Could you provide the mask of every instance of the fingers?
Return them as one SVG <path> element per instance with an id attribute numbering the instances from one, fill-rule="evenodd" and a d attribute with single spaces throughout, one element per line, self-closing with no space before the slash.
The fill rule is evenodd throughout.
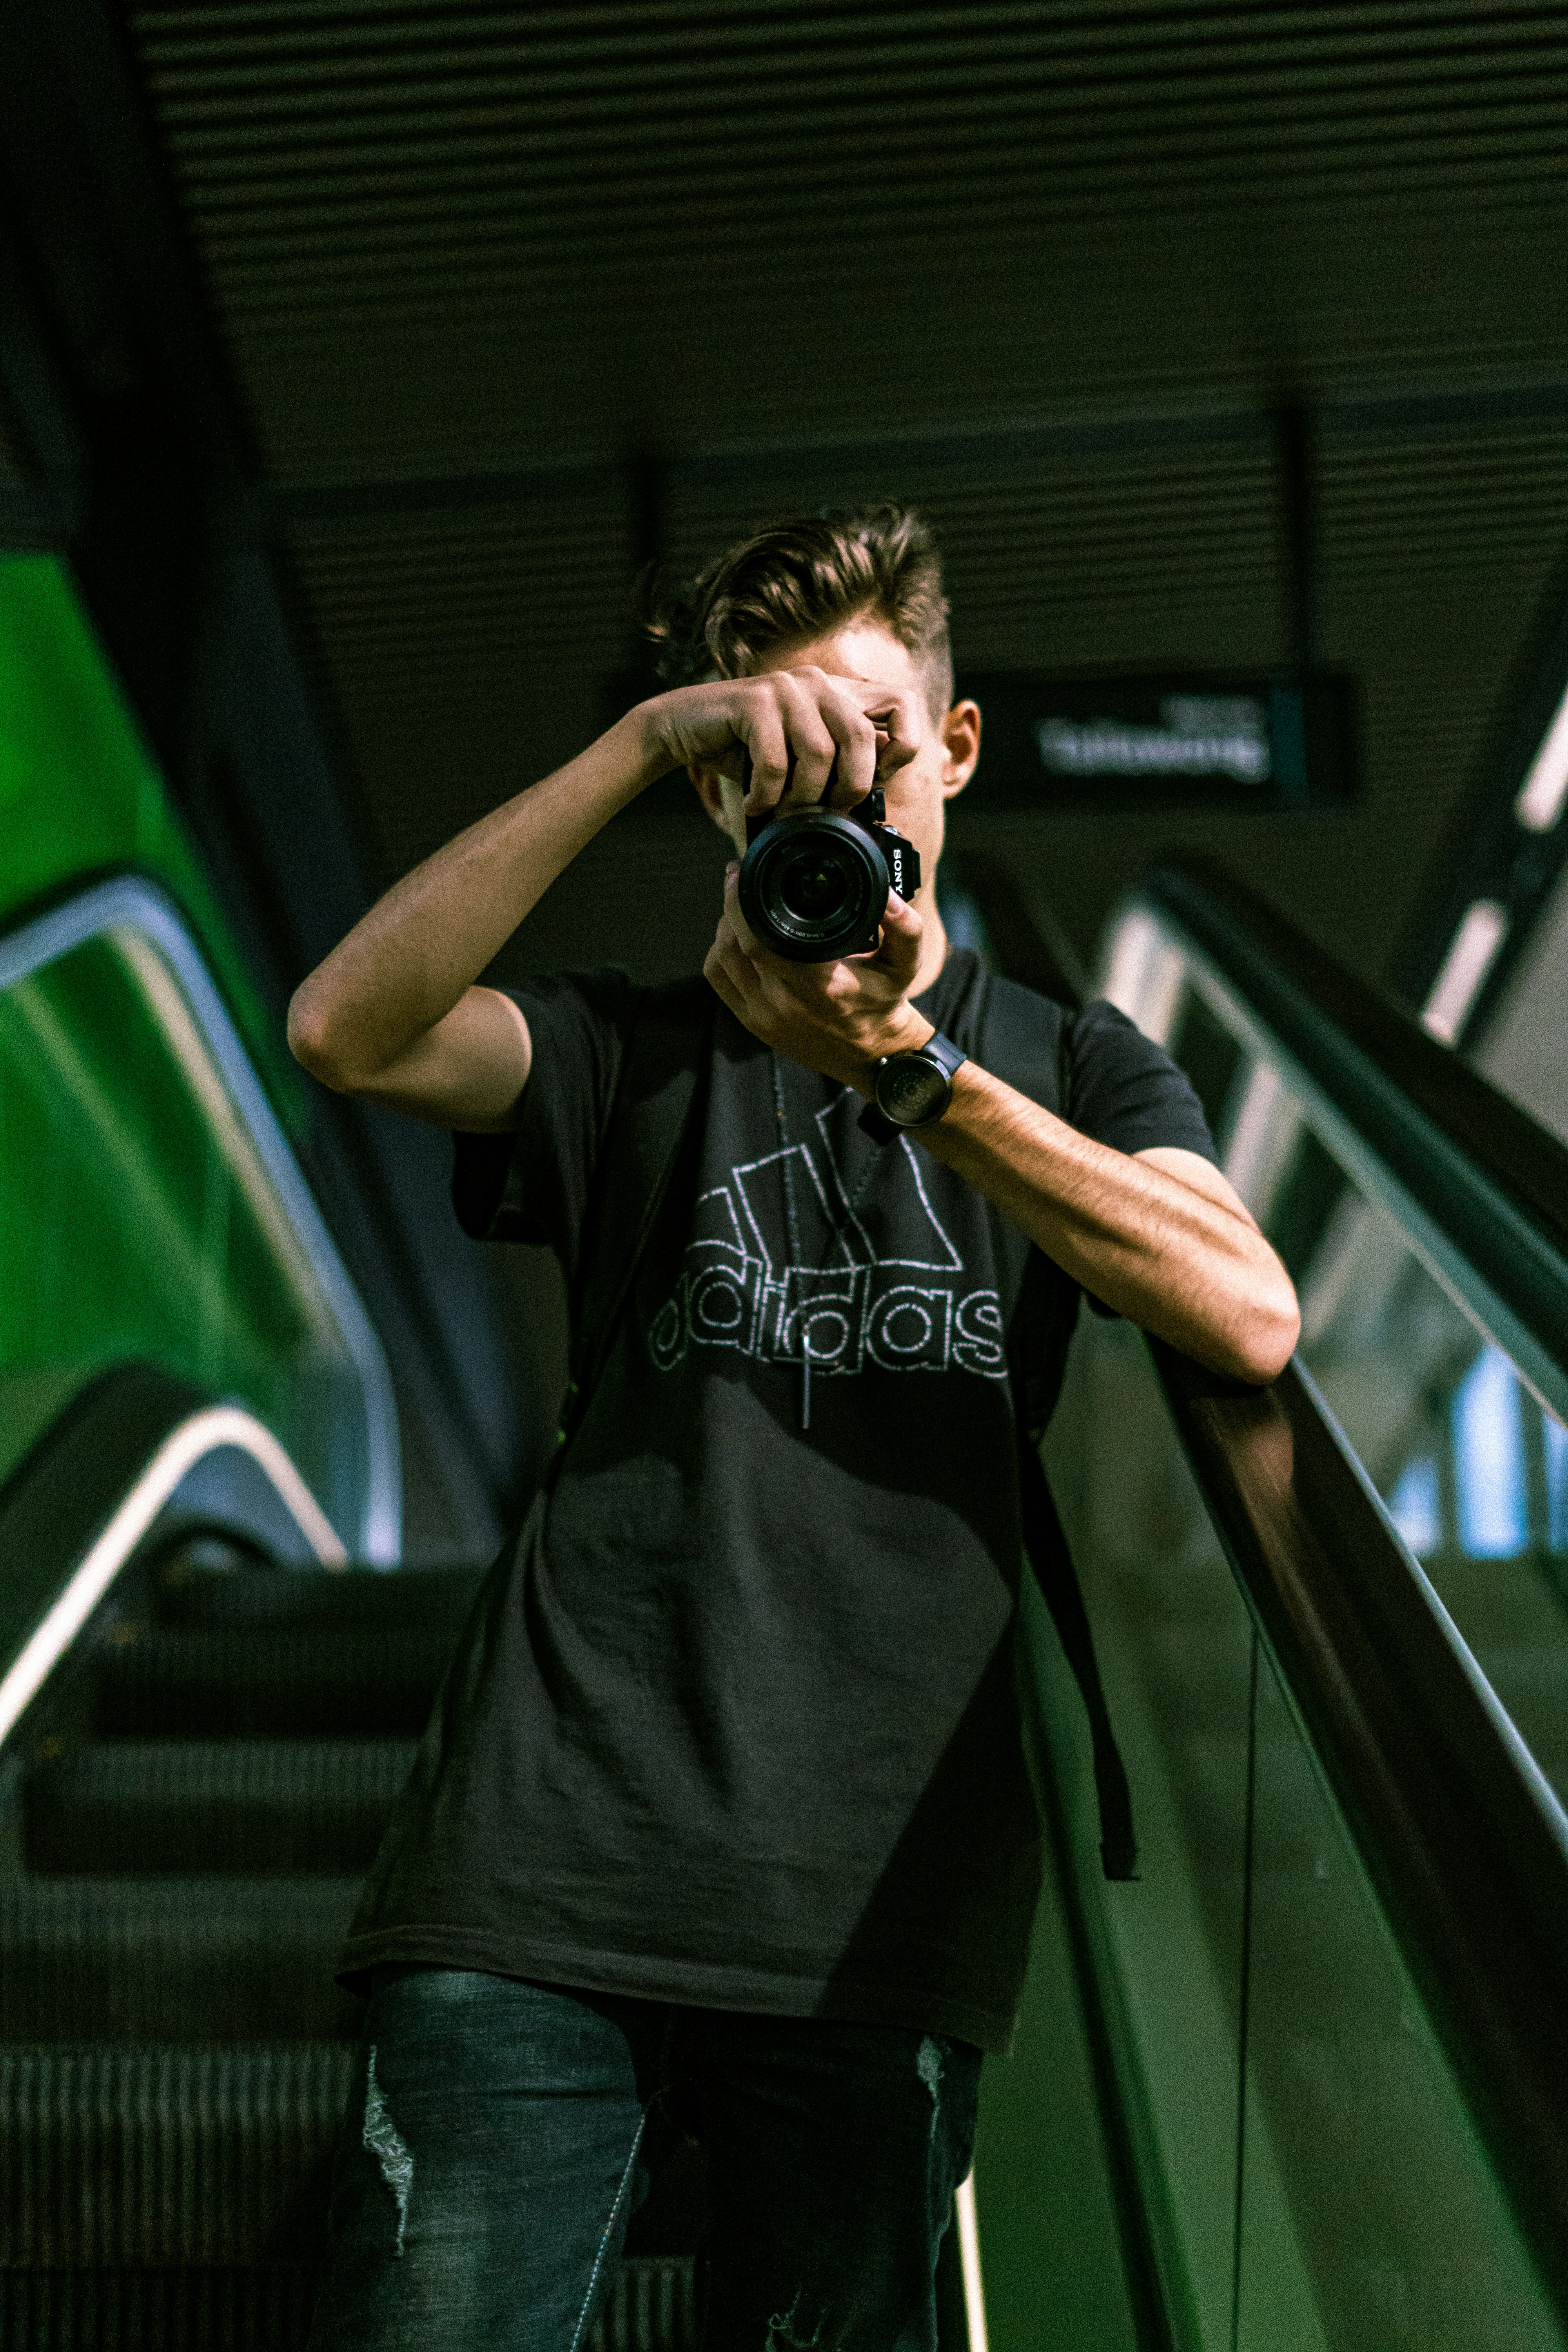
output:
<path id="1" fill-rule="evenodd" d="M 890 891 L 881 919 L 881 936 L 875 955 L 868 960 L 896 981 L 902 993 L 916 976 L 923 940 L 923 919 L 916 908 Z"/>
<path id="2" fill-rule="evenodd" d="M 875 722 L 847 696 L 837 692 L 825 698 L 820 707 L 823 722 L 831 735 L 837 756 L 837 772 L 825 797 L 828 805 L 839 807 L 854 806 L 871 790 L 877 780 L 879 754 L 883 739 Z"/>
<path id="3" fill-rule="evenodd" d="M 744 1024 L 746 1020 L 746 1001 L 737 989 L 717 950 L 717 941 L 706 957 L 703 969 L 704 977 L 729 1011 Z"/>
<path id="4" fill-rule="evenodd" d="M 918 692 L 879 686 L 868 681 L 855 688 L 863 713 L 877 724 L 887 738 L 877 763 L 877 772 L 884 777 L 916 756 L 924 735 L 924 707 Z"/>
<path id="5" fill-rule="evenodd" d="M 752 958 L 760 947 L 739 908 L 736 884 L 738 866 L 732 862 L 727 868 L 724 908 L 703 969 L 716 987 L 721 975 L 725 1000 L 735 1010 L 757 992 L 760 977 Z"/>
<path id="6" fill-rule="evenodd" d="M 838 765 L 828 799 L 831 805 L 853 805 L 870 790 L 879 775 L 890 772 L 915 757 L 922 739 L 922 706 L 918 695 L 878 682 L 842 677 L 808 667 L 781 675 L 806 688 L 820 724 L 831 734 Z M 820 787 L 800 796 L 822 798 Z"/>
<path id="7" fill-rule="evenodd" d="M 780 808 L 827 802 L 833 805 L 854 805 L 872 788 L 879 772 L 887 773 L 914 758 L 922 738 L 920 698 L 889 686 L 834 676 L 810 666 L 736 682 L 742 700 L 733 723 L 751 757 L 752 770 L 746 802 L 748 814 L 758 815 Z"/>
<path id="8" fill-rule="evenodd" d="M 740 905 L 738 891 L 739 864 L 732 861 L 726 868 L 725 907 L 720 928 L 721 934 L 727 928 L 738 942 L 743 953 L 749 958 L 763 950 L 763 944 L 752 929 Z"/>
<path id="9" fill-rule="evenodd" d="M 786 803 L 793 806 L 820 801 L 838 747 L 818 708 L 818 700 L 796 673 L 780 673 L 754 683 L 767 690 L 748 697 L 748 743 L 752 757 L 752 772 L 746 794 L 747 815 L 761 815 Z"/>
<path id="10" fill-rule="evenodd" d="M 749 814 L 774 808 L 789 780 L 792 754 L 782 710 L 774 697 L 750 697 L 738 723 L 742 740 L 750 757 L 750 774 L 746 781 L 746 808 Z"/>
<path id="11" fill-rule="evenodd" d="M 810 673 L 786 672 L 777 677 L 785 727 L 794 755 L 794 767 L 783 799 L 791 803 L 814 804 L 823 800 L 839 748 L 827 715 L 834 698 L 824 698 Z"/>
<path id="12" fill-rule="evenodd" d="M 752 813 L 771 812 L 788 794 L 793 803 L 821 800 L 830 772 L 834 773 L 833 803 L 850 803 L 863 796 L 879 774 L 886 776 L 916 756 L 924 723 L 920 695 L 888 684 L 835 675 L 809 666 L 737 679 L 709 680 L 655 698 L 648 707 L 658 726 L 658 751 L 670 765 L 708 769 L 739 780 L 747 755 L 752 767 Z"/>

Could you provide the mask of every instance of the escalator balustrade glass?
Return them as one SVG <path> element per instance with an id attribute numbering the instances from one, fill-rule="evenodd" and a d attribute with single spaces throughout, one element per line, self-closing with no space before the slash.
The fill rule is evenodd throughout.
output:
<path id="1" fill-rule="evenodd" d="M 1218 975 L 1184 939 L 1140 906 L 1111 934 L 1103 979 L 1104 992 L 1173 1052 L 1201 1093 L 1228 1175 L 1293 1274 L 1303 1308 L 1300 1356 L 1505 1709 L 1559 1799 L 1568 1805 L 1568 1427 L 1532 1388 L 1490 1321 L 1484 1286 L 1458 1291 L 1451 1265 L 1439 1265 L 1413 1237 L 1327 1105 L 1293 1072 L 1288 1057 L 1270 1058 L 1231 975 Z"/>
<path id="2" fill-rule="evenodd" d="M 353 1554 L 388 1563 L 400 1549 L 401 1492 L 395 1408 L 384 1352 L 300 1169 L 290 1136 L 308 1138 L 309 1106 L 296 1069 L 253 992 L 243 959 L 59 563 L 39 556 L 0 566 L 0 1485 L 96 1375 L 119 1363 L 150 1363 L 208 1398 L 242 1403 L 280 1441 Z"/>
<path id="3" fill-rule="evenodd" d="M 373 1476 L 364 1382 L 321 1274 L 322 1256 L 292 1218 L 171 971 L 150 939 L 130 924 L 111 924 L 0 987 L 0 1240 L 7 1270 L 0 1307 L 0 1479 L 8 1475 L 85 1383 L 113 1363 L 143 1360 L 176 1374 L 207 1395 L 240 1399 L 280 1438 L 348 1543 L 363 1542 Z"/>
<path id="4" fill-rule="evenodd" d="M 1168 1413 L 1146 1345 L 1130 1327 L 1085 1317 L 1046 1448 L 1046 1463 L 1081 1575 L 1113 1718 L 1134 1791 L 1140 1846 L 1138 1880 L 1108 1885 L 1100 1872 L 1094 1791 L 1070 1685 L 1042 1610 L 1027 1612 L 1043 1761 L 1062 1793 L 1064 1866 L 1091 1954 L 1163 2306 L 1143 2338 L 1202 2352 L 1540 2352 L 1563 2341 L 1448 2064 L 1304 1733 L 1258 1636 Z"/>
<path id="5" fill-rule="evenodd" d="M 0 1427 L 0 1475 L 9 1468 L 83 1379 L 108 1363 L 140 1355 L 184 1373 L 209 1392 L 245 1395 L 325 1485 L 313 1432 L 332 1420 L 329 1388 L 334 1363 L 258 1214 L 258 1202 L 187 1083 L 115 941 L 94 939 L 0 992 L 0 1111 L 11 1140 L 0 1176 L 0 1219 L 9 1275 L 0 1303 L 0 1370 L 8 1406 Z"/>

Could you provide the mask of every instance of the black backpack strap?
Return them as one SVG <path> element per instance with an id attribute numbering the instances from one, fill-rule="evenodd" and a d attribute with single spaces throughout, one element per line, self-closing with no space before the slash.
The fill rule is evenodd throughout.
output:
<path id="1" fill-rule="evenodd" d="M 557 1442 L 556 1459 L 581 1423 L 602 1371 L 698 1106 L 716 1002 L 706 982 L 699 978 L 650 991 L 640 1003 L 625 1044 L 616 1090 L 601 1141 L 572 1309 L 568 1385 Z"/>
<path id="2" fill-rule="evenodd" d="M 1102 1866 L 1108 1881 L 1135 1877 L 1137 1853 L 1128 1777 L 1113 1732 L 1079 1579 L 1037 1450 L 1041 1430 L 1033 1424 L 1043 1391 L 1054 1404 L 1061 1366 L 1037 1367 L 1030 1357 L 1030 1294 L 1039 1288 L 1026 1277 L 1010 1347 L 1017 1420 L 1020 1506 L 1026 1551 L 1080 1694 L 1089 1721 L 1100 1829 Z M 1057 1039 L 1051 1039 L 1033 992 L 994 977 L 988 985 L 981 1016 L 981 1064 L 1005 1083 L 1058 1115 L 1065 1114 L 1066 1054 L 1071 1021 L 1063 1020 Z M 1031 1272 L 1045 1272 L 1031 1254 Z"/>
<path id="3" fill-rule="evenodd" d="M 1065 1011 L 1055 1039 L 1042 1015 L 1052 1008 L 1033 991 L 992 973 L 986 979 L 980 1013 L 981 1066 L 1039 1105 L 1061 1116 L 1067 1116 L 1065 1056 L 1073 1016 Z"/>

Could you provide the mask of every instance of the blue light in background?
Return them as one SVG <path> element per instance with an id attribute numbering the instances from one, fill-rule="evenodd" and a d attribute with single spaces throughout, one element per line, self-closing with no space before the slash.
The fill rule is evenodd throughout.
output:
<path id="1" fill-rule="evenodd" d="M 1553 1552 L 1568 1552 L 1568 1429 L 1543 1412 L 1543 1425 L 1547 1504 L 1547 1541 Z"/>
<path id="2" fill-rule="evenodd" d="M 1425 1558 L 1440 1548 L 1442 1532 L 1437 1463 L 1434 1456 L 1422 1456 L 1408 1462 L 1394 1487 L 1389 1505 L 1390 1512 L 1404 1540 L 1416 1558 Z"/>
<path id="3" fill-rule="evenodd" d="M 1460 1544 L 1465 1553 L 1477 1558 L 1512 1557 L 1528 1546 L 1528 1510 L 1521 1392 L 1510 1364 L 1501 1351 L 1489 1345 L 1482 1350 L 1455 1394 L 1452 1410 L 1454 1461 Z"/>

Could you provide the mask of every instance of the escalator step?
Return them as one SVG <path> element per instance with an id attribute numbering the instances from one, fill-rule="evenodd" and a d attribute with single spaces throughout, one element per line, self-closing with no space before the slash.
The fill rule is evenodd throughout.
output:
<path id="1" fill-rule="evenodd" d="M 353 2044 L 282 2043 L 257 2048 L 14 2047 L 0 2050 L 0 2140 L 5 2180 L 0 2201 L 0 2269 L 306 2263 L 321 2257 L 331 2161 L 357 2057 Z"/>
<path id="2" fill-rule="evenodd" d="M 23 1793 L 27 1867 L 56 1875 L 214 1873 L 353 1876 L 366 1871 L 414 1759 L 415 1743 L 400 1741 L 126 1741 L 95 1744 L 32 1769 Z"/>
<path id="3" fill-rule="evenodd" d="M 587 2352 L 697 2352 L 700 2341 L 694 2260 L 689 2257 L 665 2256 L 624 2262 L 606 2296 L 587 2341 Z"/>
<path id="4" fill-rule="evenodd" d="M 359 2031 L 363 2007 L 333 1983 L 331 1970 L 359 1891 L 356 1879 L 234 1880 L 207 1876 L 192 1879 L 41 1879 L 0 1885 L 0 2042 L 236 2042 L 353 2037 Z"/>
<path id="5" fill-rule="evenodd" d="M 302 2352 L 320 2275 L 313 2267 L 279 2264 L 240 2268 L 0 2270 L 0 2342 L 33 2352 Z M 688 2259 L 660 2258 L 625 2264 L 587 2340 L 587 2352 L 697 2352 L 698 2337 L 693 2264 Z"/>
<path id="6" fill-rule="evenodd" d="M 447 1629 L 277 1626 L 183 1628 L 120 1624 L 99 1647 L 100 1675 L 97 1725 L 101 1736 L 158 1738 L 418 1737 L 426 1721 L 455 1638 Z"/>
<path id="7" fill-rule="evenodd" d="M 158 1622 L 168 1626 L 249 1628 L 283 1624 L 323 1630 L 423 1630 L 455 1640 L 471 1607 L 485 1571 L 468 1568 L 458 1570 L 195 1570 L 162 1576 L 154 1583 L 152 1605 Z"/>
<path id="8" fill-rule="evenodd" d="M 247 2267 L 136 2269 L 73 2269 L 0 2271 L 0 2343 L 25 2352 L 303 2352 L 320 2273 L 313 2268 L 280 2264 Z"/>

